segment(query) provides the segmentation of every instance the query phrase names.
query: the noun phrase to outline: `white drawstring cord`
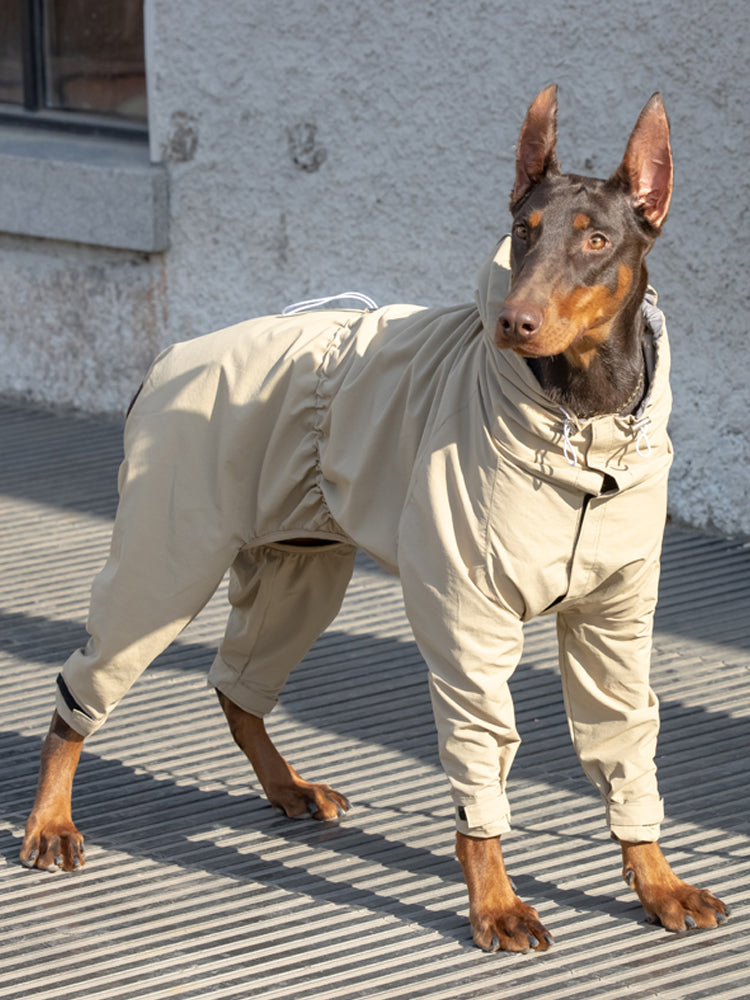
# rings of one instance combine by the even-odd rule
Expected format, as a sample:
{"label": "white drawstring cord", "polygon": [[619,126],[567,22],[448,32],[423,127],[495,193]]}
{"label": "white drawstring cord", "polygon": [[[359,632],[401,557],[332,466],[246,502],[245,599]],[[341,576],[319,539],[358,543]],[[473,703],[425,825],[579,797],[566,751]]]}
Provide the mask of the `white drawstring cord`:
{"label": "white drawstring cord", "polygon": [[571,430],[574,424],[577,426],[577,422],[575,418],[568,413],[563,407],[559,407],[565,418],[563,425],[563,452],[566,460],[570,467],[574,468],[578,466],[578,460],[570,438]]}
{"label": "white drawstring cord", "polygon": [[[570,468],[575,468],[579,465],[576,453],[571,440],[571,434],[574,428],[579,429],[578,420],[564,408],[559,407],[564,417],[563,426],[563,454]],[[652,453],[652,448],[647,432],[652,420],[649,416],[644,416],[632,422],[633,431],[636,435],[636,451],[641,458],[650,457]]]}
{"label": "white drawstring cord", "polygon": [[378,308],[376,303],[368,296],[358,292],[346,292],[335,295],[302,301],[288,305],[282,311],[282,316],[289,316],[315,309],[334,301],[341,299],[348,299],[356,301],[364,305],[367,310],[374,310]]}
{"label": "white drawstring cord", "polygon": [[[636,450],[640,457],[649,457],[652,452],[650,441],[646,432],[651,422],[651,417],[644,416],[633,422],[633,430],[637,433]],[[646,445],[642,451],[642,444]]]}

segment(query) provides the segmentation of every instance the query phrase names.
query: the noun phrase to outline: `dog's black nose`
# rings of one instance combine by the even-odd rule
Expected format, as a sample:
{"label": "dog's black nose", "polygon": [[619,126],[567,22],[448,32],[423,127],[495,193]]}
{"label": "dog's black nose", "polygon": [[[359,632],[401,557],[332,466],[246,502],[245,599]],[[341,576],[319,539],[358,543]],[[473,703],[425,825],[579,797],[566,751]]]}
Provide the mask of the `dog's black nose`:
{"label": "dog's black nose", "polygon": [[506,338],[522,341],[535,335],[542,326],[543,318],[543,311],[539,307],[527,302],[505,304],[498,317],[498,332]]}

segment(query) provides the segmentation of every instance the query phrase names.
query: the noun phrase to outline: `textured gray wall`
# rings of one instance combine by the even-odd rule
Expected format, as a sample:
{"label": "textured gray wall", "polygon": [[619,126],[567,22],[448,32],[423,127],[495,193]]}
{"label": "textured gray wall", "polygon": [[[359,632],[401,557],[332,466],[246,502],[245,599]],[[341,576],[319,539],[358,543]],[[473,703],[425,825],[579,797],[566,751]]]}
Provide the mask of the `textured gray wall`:
{"label": "textured gray wall", "polygon": [[291,0],[277,2],[148,0],[152,158],[165,162],[170,176],[170,250],[148,256],[0,234],[0,262],[4,299],[0,343],[3,359],[0,390],[93,410],[120,411],[157,346],[281,307],[289,301],[354,287],[382,302],[407,301],[429,305],[468,301],[473,295],[475,267],[508,226],[507,197],[513,178],[513,149],[526,106],[540,88],[553,80],[560,84],[560,157],[563,168],[605,176],[616,167],[639,110],[654,90],[662,90],[672,124],[677,184],[670,219],[652,257],[651,275],[667,317],[673,344],[675,407],[672,430],[677,452],[671,490],[673,516],[702,527],[750,535],[750,437],[748,433],[747,252],[741,226],[747,209],[748,78],[746,41],[750,10],[746,0],[632,0],[624,6],[584,0],[491,3],[478,0]]}

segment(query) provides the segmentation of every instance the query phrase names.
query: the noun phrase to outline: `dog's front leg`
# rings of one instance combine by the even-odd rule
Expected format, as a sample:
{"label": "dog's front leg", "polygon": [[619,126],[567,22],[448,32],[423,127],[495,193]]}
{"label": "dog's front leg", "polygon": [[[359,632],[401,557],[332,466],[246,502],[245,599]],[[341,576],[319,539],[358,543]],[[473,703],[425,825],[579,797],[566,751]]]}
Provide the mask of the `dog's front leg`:
{"label": "dog's front leg", "polygon": [[536,910],[522,902],[517,896],[505,868],[499,837],[484,839],[471,837],[459,832],[457,836],[456,852],[464,873],[469,895],[471,924],[475,943],[485,951],[505,950],[523,953],[531,949],[545,951],[554,940],[540,921]]}
{"label": "dog's front leg", "polygon": [[728,914],[725,904],[706,890],[701,890],[677,877],[666,860],[657,842],[640,843],[620,841],[623,860],[623,879],[637,893],[650,922],[659,921],[667,930],[680,931],[696,928],[714,927],[726,921]]}
{"label": "dog's front leg", "polygon": [[20,854],[21,863],[27,867],[53,871],[60,869],[71,871],[83,866],[85,862],[83,838],[73,823],[71,811],[72,784],[81,753],[84,737],[71,728],[55,711],[42,750],[36,798],[27,822]]}
{"label": "dog's front leg", "polygon": [[309,782],[303,779],[278,751],[266,731],[263,719],[245,711],[220,692],[216,692],[228,722],[234,740],[249,760],[271,805],[282,810],[289,818],[302,818],[309,815],[318,820],[337,820],[350,808],[348,799],[325,784]]}

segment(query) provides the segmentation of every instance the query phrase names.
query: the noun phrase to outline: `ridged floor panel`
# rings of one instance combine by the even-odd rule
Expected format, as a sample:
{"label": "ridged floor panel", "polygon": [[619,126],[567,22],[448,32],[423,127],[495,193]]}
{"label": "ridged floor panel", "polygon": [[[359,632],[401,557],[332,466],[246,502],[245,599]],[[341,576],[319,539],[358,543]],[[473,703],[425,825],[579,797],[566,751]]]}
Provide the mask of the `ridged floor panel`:
{"label": "ridged floor panel", "polygon": [[646,924],[635,897],[620,880],[617,849],[606,833],[598,797],[586,782],[570,746],[557,673],[554,620],[537,621],[528,628],[525,657],[512,682],[522,743],[511,777],[515,832],[504,839],[506,858],[520,895],[539,910],[557,942],[548,955],[484,955],[471,944],[465,888],[452,852],[453,830],[447,786],[438,762],[424,667],[404,618],[398,583],[362,558],[341,614],[293,676],[269,725],[276,741],[302,774],[327,781],[350,796],[354,809],[338,827],[281,818],[269,807],[231,738],[205,676],[226,617],[224,588],[177,642],[147,671],[102,730],[86,742],[74,792],[74,816],[87,837],[87,869],[74,875],[27,872],[16,861],[26,815],[33,799],[40,740],[51,714],[55,676],[68,652],[82,641],[90,581],[106,555],[113,511],[121,429],[115,424],[0,405],[0,750],[5,761],[0,786],[0,998],[24,1000],[154,1000],[183,998],[510,1000],[516,998],[619,1000],[745,1000],[750,994],[750,768],[750,548],[739,542],[670,529],[666,537],[653,680],[661,700],[660,780],[668,811],[662,843],[682,877],[711,888],[732,906],[732,920],[719,930],[676,936]]}

